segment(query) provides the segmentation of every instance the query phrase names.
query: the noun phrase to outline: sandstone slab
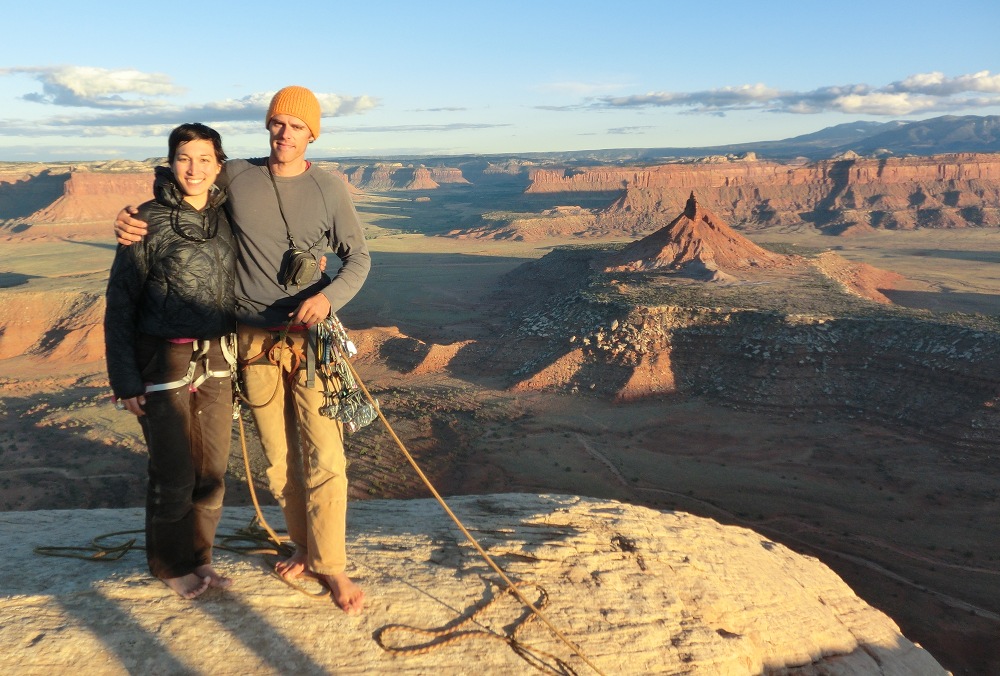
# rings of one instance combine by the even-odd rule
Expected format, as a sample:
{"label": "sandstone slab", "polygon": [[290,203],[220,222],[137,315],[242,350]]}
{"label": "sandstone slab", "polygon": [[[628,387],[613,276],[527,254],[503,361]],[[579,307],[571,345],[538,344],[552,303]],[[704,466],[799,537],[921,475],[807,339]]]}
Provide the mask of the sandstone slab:
{"label": "sandstone slab", "polygon": [[[349,512],[351,574],[366,587],[368,608],[361,617],[346,617],[327,599],[300,594],[269,574],[266,556],[219,552],[216,566],[236,580],[230,591],[211,590],[195,601],[183,601],[147,575],[143,554],[132,550],[119,561],[101,563],[39,556],[34,547],[83,545],[99,534],[142,528],[142,509],[0,513],[0,529],[8,544],[0,588],[0,671],[27,674],[81,672],[91,674],[324,674],[595,673],[538,620],[524,625],[517,636],[528,660],[503,641],[476,635],[417,656],[388,653],[377,641],[399,647],[426,643],[428,637],[406,630],[385,634],[388,625],[432,629],[450,626],[491,600],[497,600],[464,628],[503,637],[526,616],[522,606],[499,590],[496,576],[433,500],[352,502]],[[893,621],[863,601],[825,565],[750,531],[679,512],[654,510],[617,502],[569,496],[504,494],[450,498],[448,503],[482,545],[533,601],[539,598],[538,584],[549,595],[545,615],[604,674],[946,674],[928,653],[902,636]],[[227,508],[220,531],[231,533],[250,522],[251,508]],[[280,515],[268,507],[267,519],[280,524]]]}

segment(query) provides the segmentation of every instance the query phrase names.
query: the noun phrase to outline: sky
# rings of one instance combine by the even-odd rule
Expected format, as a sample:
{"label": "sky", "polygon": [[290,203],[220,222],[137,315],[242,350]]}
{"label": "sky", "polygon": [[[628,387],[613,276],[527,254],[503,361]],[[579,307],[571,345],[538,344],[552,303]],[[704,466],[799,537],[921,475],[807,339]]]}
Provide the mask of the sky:
{"label": "sky", "polygon": [[271,94],[286,85],[303,85],[316,93],[323,109],[322,132],[308,152],[314,158],[527,153],[615,148],[698,147],[788,138],[852,121],[910,121],[945,115],[1000,115],[1000,3],[995,0],[738,1],[610,0],[495,0],[370,2],[217,0],[206,4],[38,0],[5,5],[0,64],[0,161],[76,161],[164,157],[168,132],[182,122],[203,122],[219,130],[230,157],[262,156],[268,151],[264,117]]}

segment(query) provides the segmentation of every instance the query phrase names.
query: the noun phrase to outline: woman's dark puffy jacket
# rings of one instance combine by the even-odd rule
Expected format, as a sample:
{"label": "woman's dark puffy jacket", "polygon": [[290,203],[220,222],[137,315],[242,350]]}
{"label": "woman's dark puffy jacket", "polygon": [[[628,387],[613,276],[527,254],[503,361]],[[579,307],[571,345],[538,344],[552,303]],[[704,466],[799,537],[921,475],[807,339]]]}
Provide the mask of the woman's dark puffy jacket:
{"label": "woman's dark puffy jacket", "polygon": [[140,205],[138,218],[148,223],[149,230],[142,242],[127,246],[119,245],[111,270],[106,294],[107,304],[104,322],[107,365],[112,389],[119,399],[136,397],[145,390],[136,356],[136,340],[142,335],[164,338],[216,338],[235,331],[234,290],[236,244],[222,205],[226,198],[225,190],[213,189],[206,207],[199,212],[185,202],[169,168],[157,167],[154,189],[155,199]]}

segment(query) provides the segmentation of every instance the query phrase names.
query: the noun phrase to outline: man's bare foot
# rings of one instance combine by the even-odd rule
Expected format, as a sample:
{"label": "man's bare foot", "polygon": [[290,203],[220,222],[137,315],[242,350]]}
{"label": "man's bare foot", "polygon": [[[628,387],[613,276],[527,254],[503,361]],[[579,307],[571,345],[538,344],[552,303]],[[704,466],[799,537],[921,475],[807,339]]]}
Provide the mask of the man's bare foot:
{"label": "man's bare foot", "polygon": [[211,564],[205,564],[195,569],[195,574],[203,578],[208,579],[209,583],[209,587],[224,589],[230,587],[232,583],[232,579],[220,574],[212,568]]}
{"label": "man's bare foot", "polygon": [[334,602],[348,615],[359,615],[364,609],[364,591],[344,573],[320,575],[330,588]]}
{"label": "man's bare foot", "polygon": [[278,562],[275,566],[275,572],[281,577],[289,580],[293,580],[308,571],[306,564],[307,555],[305,550],[298,547],[290,558]]}
{"label": "man's bare foot", "polygon": [[198,596],[208,589],[210,580],[206,577],[201,577],[195,573],[191,573],[183,576],[172,578],[161,578],[161,581],[183,598],[188,599],[192,599]]}

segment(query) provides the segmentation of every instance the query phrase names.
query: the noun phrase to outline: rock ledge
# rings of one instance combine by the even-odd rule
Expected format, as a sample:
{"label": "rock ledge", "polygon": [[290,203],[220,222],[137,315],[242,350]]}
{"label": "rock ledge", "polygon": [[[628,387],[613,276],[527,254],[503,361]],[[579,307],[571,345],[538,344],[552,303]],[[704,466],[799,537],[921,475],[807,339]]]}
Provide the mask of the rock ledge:
{"label": "rock ledge", "polygon": [[[97,535],[142,527],[143,509],[13,512],[0,514],[0,529],[13,552],[4,558],[0,604],[1,667],[24,674],[61,673],[79,669],[89,674],[265,674],[382,673],[447,674],[477,672],[484,674],[534,673],[534,669],[503,642],[470,638],[420,655],[393,655],[375,642],[383,626],[400,625],[432,629],[452,624],[498,594],[495,576],[433,500],[352,502],[349,513],[351,574],[367,588],[368,610],[360,617],[346,617],[328,601],[300,594],[268,574],[266,557],[219,552],[217,566],[236,580],[229,592],[211,590],[195,601],[183,601],[147,575],[142,552],[132,551],[117,562],[99,563],[35,555],[38,545],[84,545]],[[545,615],[606,674],[946,674],[927,652],[904,637],[892,620],[860,599],[825,565],[750,531],[686,514],[582,497],[508,494],[450,498],[449,505],[485,548],[532,600],[539,584],[550,596]],[[536,620],[523,628],[518,638],[539,656],[547,673],[558,673],[559,664],[543,655],[554,655],[580,675],[594,672]],[[500,598],[469,626],[504,634],[522,617],[522,608],[512,599]],[[232,532],[250,522],[252,508],[227,507],[219,534]],[[269,521],[281,524],[276,508],[267,508]],[[407,634],[393,634],[393,642],[405,642]],[[413,633],[413,645],[427,640]]]}

